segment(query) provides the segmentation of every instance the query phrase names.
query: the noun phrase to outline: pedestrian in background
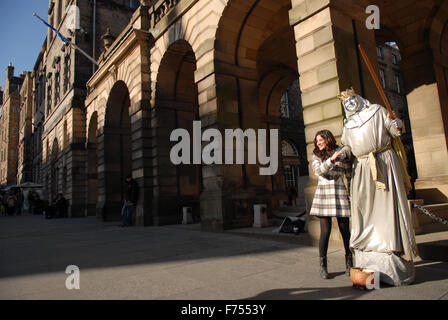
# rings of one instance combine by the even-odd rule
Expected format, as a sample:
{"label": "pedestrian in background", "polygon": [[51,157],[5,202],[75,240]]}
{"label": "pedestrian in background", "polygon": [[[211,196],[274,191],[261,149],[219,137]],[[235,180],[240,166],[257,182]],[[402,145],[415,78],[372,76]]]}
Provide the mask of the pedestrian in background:
{"label": "pedestrian in background", "polygon": [[136,205],[138,200],[138,195],[139,191],[137,182],[133,179],[131,173],[125,178],[125,183],[124,204],[122,210],[122,227],[129,226],[133,225],[133,219],[135,212]]}
{"label": "pedestrian in background", "polygon": [[2,216],[6,216],[6,208],[4,204],[6,201],[6,196],[4,192],[2,191],[0,194],[0,212]]}
{"label": "pedestrian in background", "polygon": [[23,209],[24,197],[23,193],[21,189],[18,189],[16,192],[17,203],[16,204],[16,215],[21,215]]}
{"label": "pedestrian in background", "polygon": [[9,216],[14,216],[14,215],[16,211],[17,199],[13,191],[11,190],[8,194],[7,201],[6,199],[7,207],[7,212]]}
{"label": "pedestrian in background", "polygon": [[350,269],[353,265],[352,256],[349,245],[350,239],[350,227],[349,223],[350,211],[349,193],[343,179],[345,174],[349,181],[351,172],[350,149],[347,147],[341,148],[336,144],[336,140],[331,132],[327,130],[322,130],[316,133],[314,140],[314,147],[312,165],[313,172],[318,178],[318,184],[310,211],[310,215],[319,217],[321,231],[319,243],[320,269],[320,276],[325,279],[328,279],[327,261],[327,254],[333,216],[337,218],[339,229],[343,239],[346,256],[346,274],[349,275]]}

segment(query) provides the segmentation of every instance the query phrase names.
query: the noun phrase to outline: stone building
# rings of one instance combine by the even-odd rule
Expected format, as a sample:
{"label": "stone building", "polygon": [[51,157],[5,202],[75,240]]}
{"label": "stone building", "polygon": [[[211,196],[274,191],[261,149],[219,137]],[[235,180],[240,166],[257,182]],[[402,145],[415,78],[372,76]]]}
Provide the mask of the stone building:
{"label": "stone building", "polygon": [[32,181],[32,141],[31,137],[32,131],[32,120],[33,94],[33,79],[30,72],[23,72],[24,80],[20,92],[19,118],[18,125],[18,153],[17,178],[16,180],[18,184]]}
{"label": "stone building", "polygon": [[[89,208],[97,207],[97,213],[105,219],[119,219],[122,182],[125,174],[131,171],[141,188],[136,220],[138,225],[156,225],[181,222],[182,207],[189,205],[200,219],[203,230],[218,230],[252,224],[254,203],[266,203],[271,212],[285,196],[285,173],[282,156],[276,175],[260,176],[258,164],[223,165],[219,164],[174,165],[170,160],[170,149],[175,143],[169,139],[174,128],[183,128],[194,135],[193,120],[200,120],[202,130],[215,129],[222,133],[226,129],[282,129],[282,115],[279,108],[285,91],[294,81],[299,80],[306,151],[296,151],[304,159],[310,159],[314,135],[320,129],[330,129],[339,140],[343,126],[343,111],[337,95],[351,85],[372,102],[383,104],[366,68],[359,56],[356,44],[362,44],[379,75],[379,66],[376,48],[386,42],[397,42],[402,58],[401,65],[412,131],[417,171],[416,191],[418,196],[435,201],[445,201],[448,194],[447,138],[448,116],[445,106],[448,101],[447,79],[448,59],[447,37],[448,3],[437,1],[418,1],[398,0],[391,2],[364,0],[250,0],[246,1],[161,0],[140,2],[145,4],[137,9],[128,24],[101,56],[99,68],[88,81],[88,94],[85,104],[85,138],[87,142],[87,204]],[[366,6],[377,4],[381,13],[381,29],[372,30],[366,28]],[[311,204],[317,181],[309,169],[310,179],[304,191],[308,208]],[[319,234],[318,220],[310,219],[308,226],[312,238]]]}
{"label": "stone building", "polygon": [[18,145],[19,133],[18,129],[20,101],[20,91],[24,78],[23,74],[19,77],[14,77],[14,68],[11,63],[10,63],[6,70],[5,84],[3,94],[3,104],[1,109],[0,118],[0,185],[5,186],[17,183]]}
{"label": "stone building", "polygon": [[43,184],[42,165],[42,155],[43,147],[42,138],[44,129],[43,125],[45,121],[45,116],[46,100],[45,96],[46,92],[46,54],[47,40],[45,36],[45,40],[40,51],[32,71],[33,89],[32,125],[31,143],[32,157],[31,161],[32,171],[32,181],[36,183]]}
{"label": "stone building", "polygon": [[[58,193],[63,193],[70,203],[69,216],[85,216],[85,204],[86,190],[84,186],[85,180],[85,112],[84,103],[86,96],[86,82],[95,70],[96,66],[78,50],[63,43],[52,30],[48,29],[46,43],[40,54],[34,70],[36,75],[36,86],[38,90],[44,90],[44,95],[35,103],[35,117],[34,122],[38,123],[34,136],[36,140],[41,139],[42,146],[37,147],[34,160],[35,176],[39,176],[45,187],[45,197],[51,202],[53,197]],[[103,49],[101,37],[109,27],[112,33],[118,34],[129,20],[138,3],[134,1],[116,0],[111,1],[101,0],[92,1],[82,0],[49,0],[48,21],[74,44],[86,53],[96,59]],[[44,103],[44,110],[40,109]]]}
{"label": "stone building", "polygon": [[[362,95],[375,103],[383,103],[360,56],[356,44],[362,44],[380,77],[383,69],[385,87],[393,106],[406,96],[407,106],[400,115],[408,114],[416,167],[416,196],[430,203],[447,202],[448,188],[447,144],[448,62],[448,3],[439,1],[396,0],[392,3],[372,0],[179,0],[137,1],[50,0],[48,20],[79,47],[98,61],[98,67],[77,50],[65,45],[50,30],[32,72],[26,78],[22,96],[27,97],[31,86],[34,90],[30,123],[24,114],[23,128],[31,126],[33,181],[44,183],[47,199],[61,191],[70,202],[70,216],[96,215],[106,220],[120,219],[124,177],[130,172],[140,186],[140,199],[137,206],[136,223],[140,225],[158,225],[182,222],[182,208],[190,207],[204,230],[221,231],[225,229],[252,225],[254,204],[266,204],[271,214],[287,199],[288,186],[297,185],[309,211],[317,183],[307,160],[311,158],[314,134],[320,129],[329,129],[340,139],[343,126],[343,110],[336,95],[351,85]],[[170,158],[171,149],[178,141],[171,141],[171,133],[179,127],[194,137],[209,129],[223,136],[226,129],[279,130],[279,136],[257,145],[269,153],[271,147],[277,145],[278,169],[274,175],[259,175],[264,164],[248,164],[250,145],[239,149],[223,146],[221,155],[245,151],[245,162],[240,164],[207,164],[197,152],[189,156],[198,164],[174,165]],[[14,78],[12,65],[7,70],[0,120],[1,140],[0,184],[16,183],[17,165],[19,90],[25,78]],[[393,41],[399,46],[401,76],[396,81],[397,67],[378,57],[377,47]],[[373,3],[380,8],[382,26],[377,30],[367,29],[365,8]],[[319,222],[312,218],[308,222],[309,235],[315,239],[319,233]],[[193,147],[210,146],[205,141],[191,140]],[[29,99],[22,105],[28,111]],[[200,132],[193,122],[200,121]]]}

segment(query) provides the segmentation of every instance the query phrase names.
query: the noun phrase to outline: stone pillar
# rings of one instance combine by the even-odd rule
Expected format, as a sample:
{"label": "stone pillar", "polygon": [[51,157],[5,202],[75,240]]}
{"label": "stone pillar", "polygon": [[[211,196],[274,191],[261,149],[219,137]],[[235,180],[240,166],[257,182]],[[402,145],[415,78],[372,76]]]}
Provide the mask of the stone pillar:
{"label": "stone pillar", "polygon": [[[151,146],[152,142],[151,133],[151,129],[148,125],[150,122],[149,99],[144,99],[135,105],[138,111],[131,107],[132,148],[132,174],[133,178],[137,183],[139,187],[139,195],[135,215],[135,225],[140,226],[148,226],[153,224],[151,212],[152,201],[151,192],[153,183],[152,178],[152,153]],[[148,97],[147,92],[143,91],[143,96],[147,98]]]}
{"label": "stone pillar", "polygon": [[69,150],[65,156],[66,157],[67,179],[72,182],[68,184],[69,192],[69,217],[84,217],[86,214],[86,183],[85,183],[87,175],[85,141],[86,123],[84,111],[79,108],[72,108],[71,111],[72,136]]}
{"label": "stone pillar", "polygon": [[[232,74],[213,73],[197,82],[200,108],[200,118],[202,122],[202,130],[213,128],[221,131],[223,147],[222,165],[202,165],[203,190],[200,197],[201,205],[201,215],[202,229],[210,231],[221,231],[232,228],[241,227],[250,227],[253,223],[253,205],[257,203],[267,203],[269,209],[271,207],[270,198],[273,194],[269,189],[272,176],[260,176],[258,164],[248,164],[248,148],[247,139],[244,140],[244,153],[245,157],[244,164],[236,164],[234,157],[233,164],[225,165],[225,154],[229,152],[230,146],[225,145],[225,129],[239,129],[243,131],[254,128],[258,142],[258,128],[263,126],[260,122],[260,114],[253,110],[259,110],[258,101],[258,85],[256,80],[247,75],[243,80],[242,74],[248,69],[235,67]],[[235,141],[233,150],[235,158]],[[196,78],[201,74],[197,71]],[[266,147],[269,153],[269,146]]]}
{"label": "stone pillar", "polygon": [[[351,11],[346,13],[343,8],[333,7],[334,2],[327,0],[293,0],[290,12],[290,23],[294,28],[296,42],[302,99],[306,141],[309,164],[310,179],[305,191],[306,208],[309,213],[317,184],[317,179],[312,170],[312,152],[314,148],[313,140],[316,132],[323,129],[328,129],[333,133],[339,143],[343,128],[343,108],[337,96],[341,91],[351,86],[360,94],[375,103],[382,103],[365,65],[358,57],[357,43],[361,43],[369,56],[374,67],[378,68],[376,56],[376,43],[373,32],[366,29],[363,21],[354,20],[358,13],[362,12],[363,8],[351,7]],[[307,227],[311,240],[318,241],[320,234],[319,219],[309,216]],[[331,234],[331,240],[337,240],[340,245],[342,241],[339,231],[334,230]],[[337,229],[337,224],[333,222],[333,228]]]}
{"label": "stone pillar", "polygon": [[178,191],[177,170],[176,166],[170,161],[170,147],[169,138],[171,133],[176,127],[176,119],[177,117],[176,110],[168,108],[168,106],[160,105],[155,107],[152,111],[151,125],[152,129],[152,152],[153,178],[152,191],[153,195],[152,210],[152,219],[154,225],[172,224],[180,224],[182,217],[181,209],[179,202],[180,195]]}

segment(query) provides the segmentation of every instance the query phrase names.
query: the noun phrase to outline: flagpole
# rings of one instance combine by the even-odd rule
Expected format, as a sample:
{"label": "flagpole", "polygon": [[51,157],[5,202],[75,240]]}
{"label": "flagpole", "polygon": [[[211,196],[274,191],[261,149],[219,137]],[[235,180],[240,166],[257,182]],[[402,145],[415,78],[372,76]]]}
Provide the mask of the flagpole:
{"label": "flagpole", "polygon": [[96,65],[98,66],[98,63],[90,56],[84,51],[80,48],[74,43],[70,41],[69,40],[69,44],[75,48],[76,49],[92,62]]}
{"label": "flagpole", "polygon": [[37,17],[40,20],[45,24],[51,29],[57,33],[57,34],[64,43],[68,43],[70,45],[76,50],[76,49],[87,58],[96,65],[98,66],[98,64],[94,59],[78,46],[69,39],[62,36],[62,34],[56,29],[45,21],[34,12],[33,11],[33,16]]}

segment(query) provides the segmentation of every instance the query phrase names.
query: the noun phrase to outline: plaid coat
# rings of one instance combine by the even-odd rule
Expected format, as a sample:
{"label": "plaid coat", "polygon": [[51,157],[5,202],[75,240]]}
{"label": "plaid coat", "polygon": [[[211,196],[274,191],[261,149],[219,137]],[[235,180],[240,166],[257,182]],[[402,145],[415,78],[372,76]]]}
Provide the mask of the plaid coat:
{"label": "plaid coat", "polygon": [[343,180],[344,174],[350,180],[351,170],[350,151],[344,147],[343,149],[339,148],[338,150],[346,154],[346,159],[332,163],[329,158],[323,161],[314,155],[313,156],[312,166],[314,174],[319,177],[318,184],[310,212],[310,215],[324,217],[350,217],[350,209],[349,194]]}

